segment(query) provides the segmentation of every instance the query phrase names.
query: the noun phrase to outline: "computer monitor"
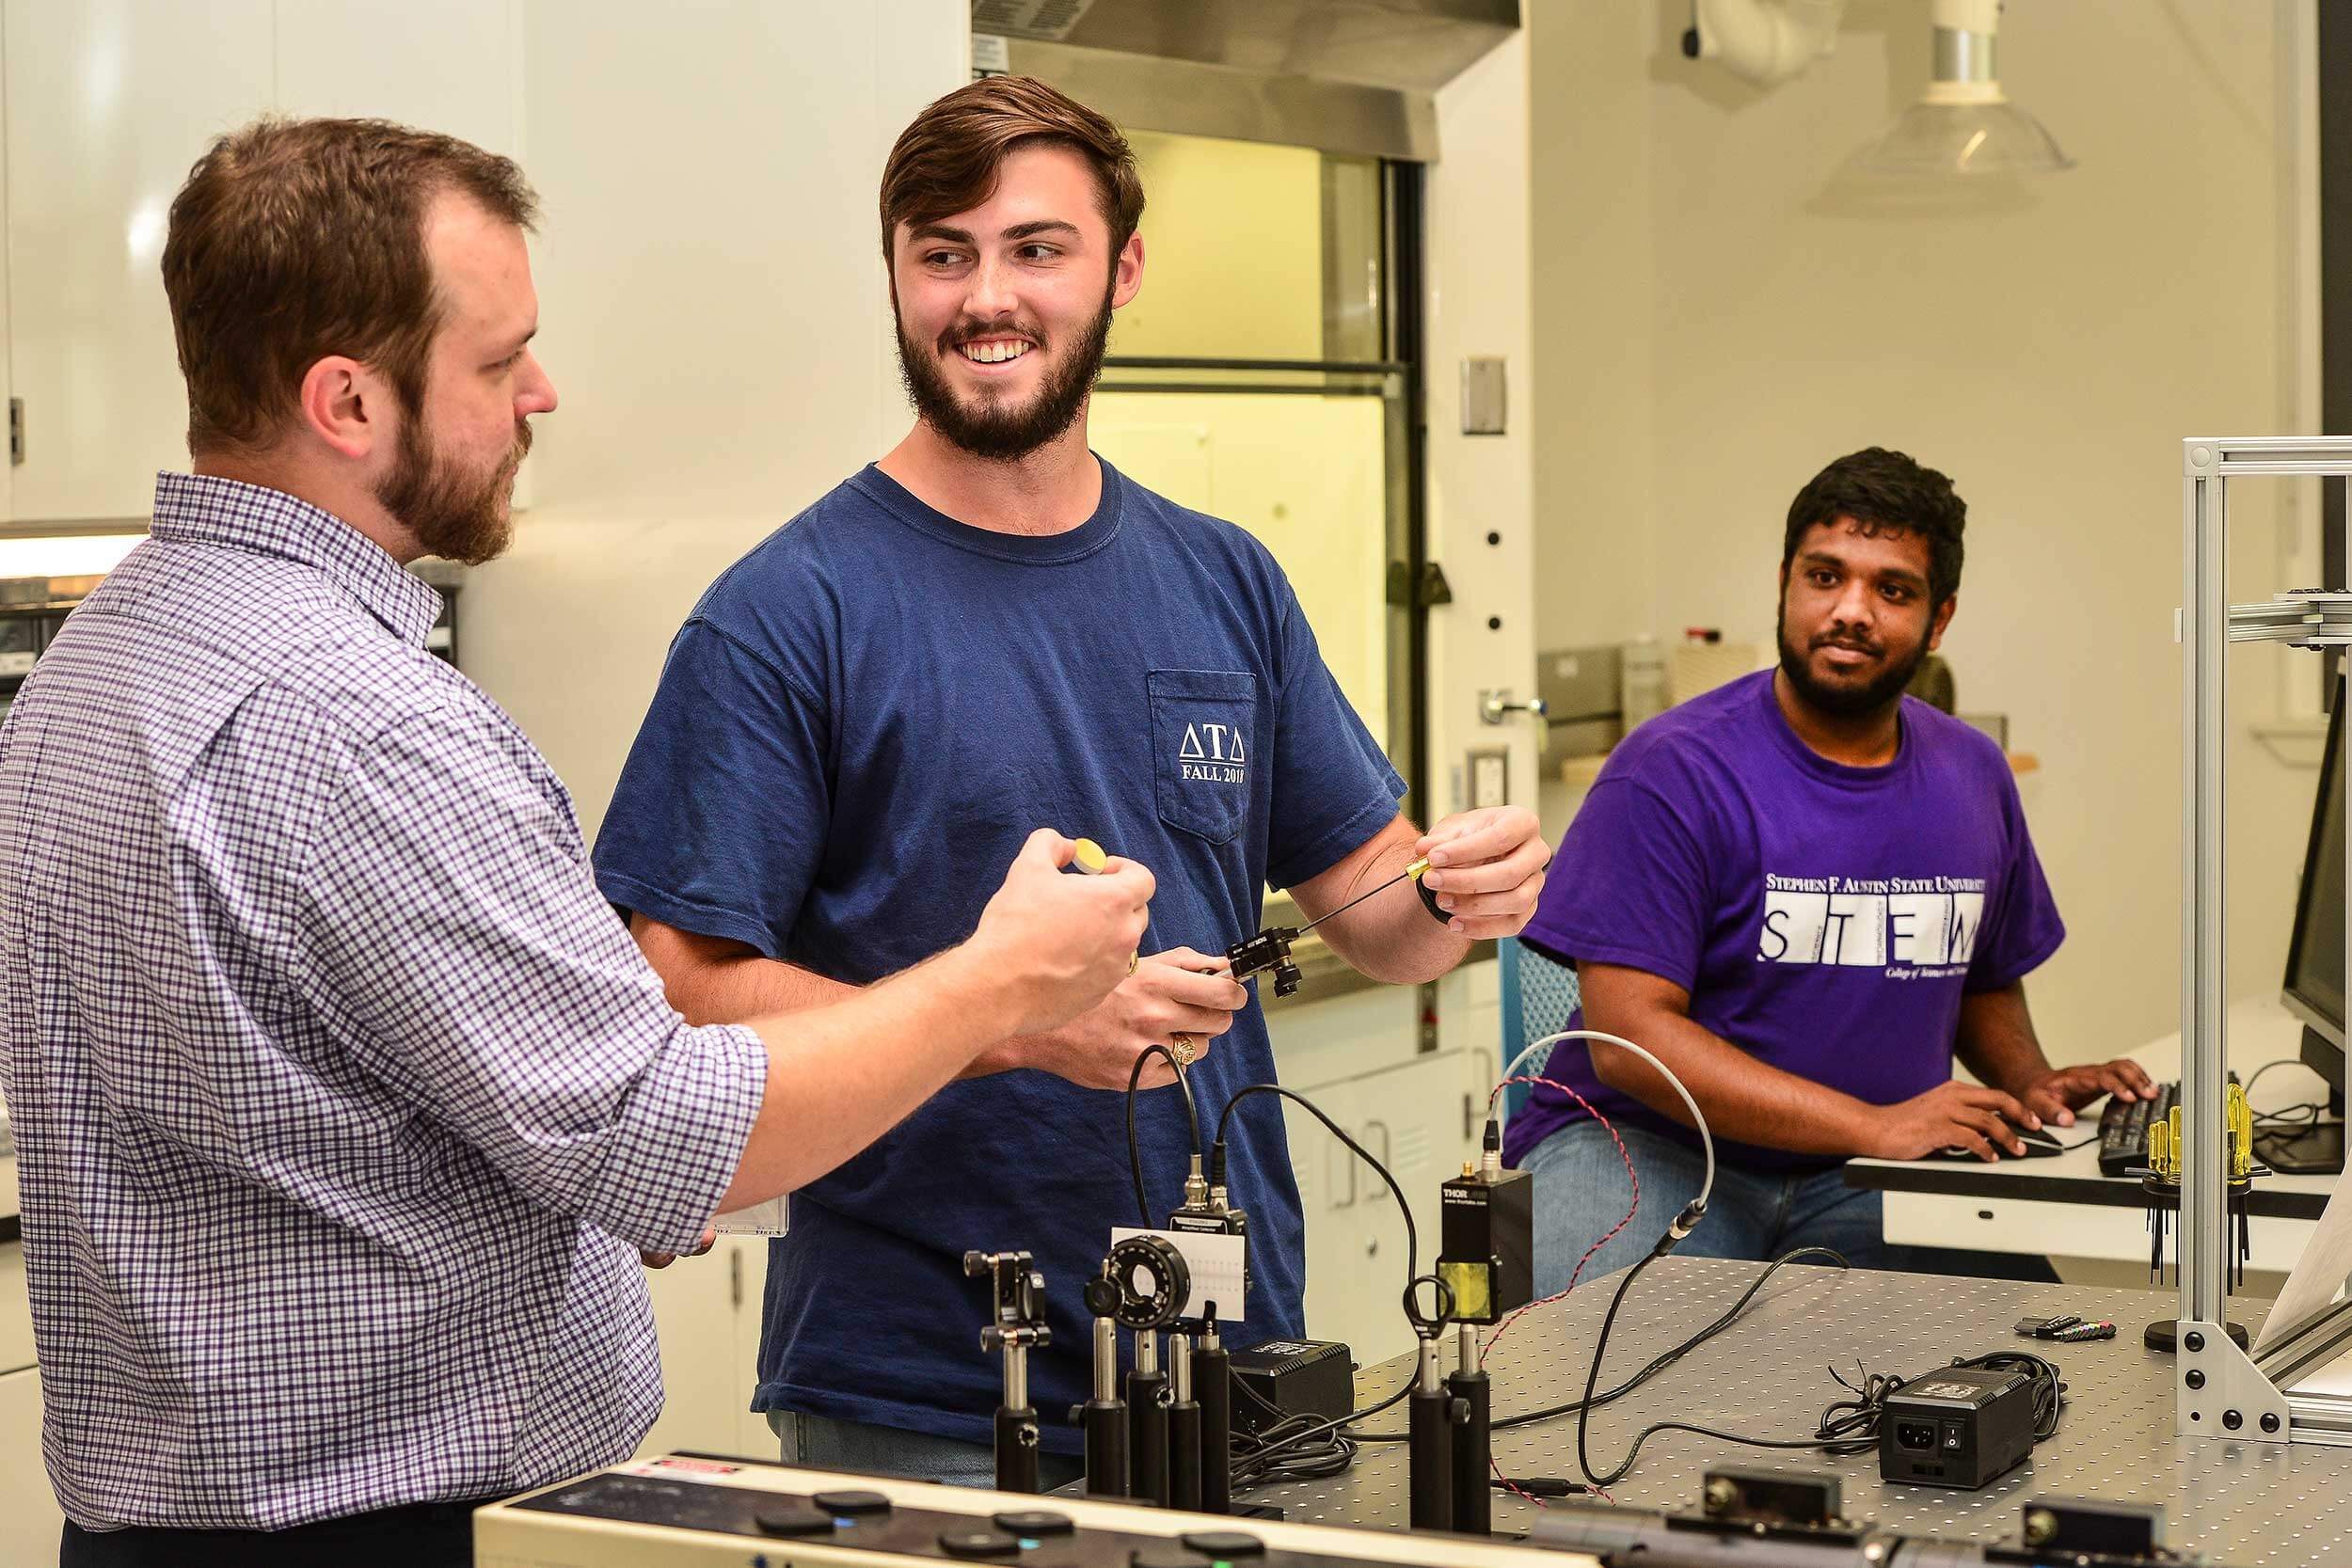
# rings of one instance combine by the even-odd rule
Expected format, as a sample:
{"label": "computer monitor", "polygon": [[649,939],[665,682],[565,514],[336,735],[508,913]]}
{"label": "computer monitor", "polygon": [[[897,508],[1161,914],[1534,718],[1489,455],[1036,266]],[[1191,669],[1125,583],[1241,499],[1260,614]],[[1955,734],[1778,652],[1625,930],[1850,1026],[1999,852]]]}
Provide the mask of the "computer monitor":
{"label": "computer monitor", "polygon": [[2341,761],[2346,702],[2340,678],[2320,768],[2286,967],[2282,1002],[2304,1025],[2300,1059],[2327,1081],[2334,1120],[2307,1131],[2274,1129],[2257,1140],[2257,1150],[2274,1168],[2309,1171],[2342,1169],[2345,1069],[2345,788]]}

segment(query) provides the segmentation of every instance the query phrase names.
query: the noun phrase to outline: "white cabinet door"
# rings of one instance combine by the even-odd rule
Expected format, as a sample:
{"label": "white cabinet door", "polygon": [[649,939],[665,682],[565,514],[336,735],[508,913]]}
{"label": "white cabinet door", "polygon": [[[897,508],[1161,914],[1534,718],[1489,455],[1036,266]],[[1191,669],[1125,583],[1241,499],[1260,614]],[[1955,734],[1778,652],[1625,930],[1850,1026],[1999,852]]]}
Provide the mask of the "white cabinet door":
{"label": "white cabinet door", "polygon": [[24,462],[13,469],[13,516],[22,521],[145,517],[151,504],[154,471],[186,467],[184,394],[158,268],[170,201],[209,140],[270,105],[273,83],[271,0],[7,0],[0,12],[5,70],[10,382],[24,409]]}
{"label": "white cabinet door", "polygon": [[42,1410],[38,1370],[27,1369],[0,1377],[0,1564],[31,1564],[56,1561],[64,1519],[47,1478],[40,1447]]}
{"label": "white cabinet door", "polygon": [[728,1239],[739,1258],[740,1305],[737,1312],[733,1361],[737,1380],[735,1403],[736,1439],[727,1451],[772,1460],[778,1451],[778,1442],[764,1415],[748,1409],[750,1395],[756,1382],[757,1358],[764,1321],[764,1291],[770,1243],[766,1237],[746,1236]]}
{"label": "white cabinet door", "polygon": [[[1417,1245],[1413,1272],[1433,1274],[1439,1246],[1440,1184],[1459,1172],[1463,1153],[1461,1095],[1467,1069],[1464,1053],[1449,1052],[1368,1076],[1357,1084],[1359,1121],[1356,1136],[1395,1177],[1413,1215]],[[1365,1365],[1411,1347],[1411,1334],[1402,1309],[1402,1291],[1408,1275],[1406,1231],[1393,1196],[1376,1174],[1366,1170],[1364,1212],[1359,1220],[1367,1277],[1360,1308],[1370,1320],[1357,1344]]]}
{"label": "white cabinet door", "polygon": [[[1405,1224],[1386,1182],[1311,1117],[1286,1102],[1287,1126],[1305,1213],[1307,1267],[1306,1326],[1311,1338],[1345,1341],[1359,1364],[1368,1365],[1411,1347],[1411,1332],[1403,1315],[1402,1293],[1408,1275]],[[1475,1139],[1463,1136],[1463,1098],[1470,1074],[1468,1053],[1454,1051],[1313,1090],[1310,1098],[1392,1173],[1413,1213],[1419,1251],[1412,1260],[1420,1273],[1433,1272],[1438,1245],[1439,1185],[1457,1170]]]}
{"label": "white cabinet door", "polygon": [[510,154],[519,144],[519,11],[515,0],[406,0],[397,8],[371,0],[0,0],[0,54],[5,55],[8,387],[24,404],[24,462],[10,470],[7,512],[19,521],[141,518],[149,512],[155,470],[186,467],[186,407],[159,268],[170,201],[210,139],[263,113],[387,117],[446,132]]}
{"label": "white cabinet door", "polygon": [[[723,1236],[707,1256],[684,1259],[647,1276],[660,1345],[665,1398],[664,1411],[639,1449],[642,1455],[678,1449],[728,1453],[742,1451],[748,1418],[765,1436],[765,1421],[746,1416],[756,1375],[754,1359],[740,1351],[742,1320],[758,1309],[757,1279],[764,1277],[764,1238]],[[773,1457],[774,1440],[771,1437],[750,1450],[754,1456]]]}
{"label": "white cabinet door", "polygon": [[[6,106],[8,99],[5,64],[7,46],[4,25],[0,25],[0,346],[6,343],[8,325],[7,307],[8,261],[4,230],[8,206],[8,184],[5,151]],[[14,467],[5,448],[0,448],[0,523],[13,516]],[[0,410],[12,407],[13,388],[8,354],[0,347]],[[12,1156],[1,1161],[12,1173],[14,1163]],[[6,1123],[5,1106],[0,1106],[0,1126]]]}
{"label": "white cabinet door", "polygon": [[0,1375],[32,1366],[36,1358],[23,1246],[18,1243],[0,1243]]}

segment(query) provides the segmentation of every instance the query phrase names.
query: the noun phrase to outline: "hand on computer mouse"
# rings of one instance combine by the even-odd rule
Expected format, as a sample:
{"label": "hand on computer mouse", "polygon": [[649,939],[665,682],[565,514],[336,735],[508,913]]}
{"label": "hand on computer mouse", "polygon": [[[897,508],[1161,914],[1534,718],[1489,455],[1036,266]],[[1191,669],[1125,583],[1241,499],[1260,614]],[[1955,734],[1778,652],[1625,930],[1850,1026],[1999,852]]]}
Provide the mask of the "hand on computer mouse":
{"label": "hand on computer mouse", "polygon": [[1923,1158],[1947,1148],[1959,1148],[1989,1163],[1999,1160],[1995,1140],[2014,1156],[2025,1153],[2020,1130],[2040,1130],[2041,1119],[2016,1099],[1998,1090],[1954,1080],[1911,1099],[1875,1109],[1860,1152],[1879,1158],[1904,1160]]}
{"label": "hand on computer mouse", "polygon": [[[2013,1129],[2016,1144],[2001,1141],[1994,1143],[2001,1160],[2038,1159],[2053,1157],[2066,1152],[2068,1148],[2045,1129]],[[1972,1150],[1949,1147],[1936,1151],[1933,1157],[1947,1160],[1979,1162],[1981,1155]]]}

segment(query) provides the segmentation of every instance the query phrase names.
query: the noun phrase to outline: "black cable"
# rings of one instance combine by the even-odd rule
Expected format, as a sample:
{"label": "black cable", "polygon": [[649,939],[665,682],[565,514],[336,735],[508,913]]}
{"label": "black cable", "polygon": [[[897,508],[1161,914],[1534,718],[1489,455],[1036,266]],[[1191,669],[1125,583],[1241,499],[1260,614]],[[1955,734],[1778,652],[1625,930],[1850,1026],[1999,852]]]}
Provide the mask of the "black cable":
{"label": "black cable", "polygon": [[[1578,1453],[1581,1469],[1589,1483],[1606,1489],[1630,1470],[1643,1442],[1657,1430],[1684,1430],[1734,1441],[1742,1439],[1680,1423],[1661,1423],[1638,1434],[1623,1462],[1606,1478],[1594,1474],[1586,1448],[1589,1412],[1596,1404],[1594,1395],[1606,1345],[1617,1313],[1631,1283],[1650,1263],[1669,1250],[1665,1239],[1629,1269],[1613,1296],[1595,1344],[1584,1397],[1576,1406],[1578,1420]],[[1806,1256],[1827,1256],[1842,1268],[1850,1266],[1844,1258],[1827,1247],[1799,1248],[1774,1260],[1716,1325],[1661,1358],[1667,1365],[1730,1322],[1775,1269]],[[1821,1448],[1825,1441],[1820,1437],[1803,1442],[1760,1442],[1756,1447]]]}
{"label": "black cable", "polygon": [[1215,1167],[1221,1172],[1224,1163],[1222,1154],[1229,1120],[1241,1101],[1252,1094],[1273,1094],[1298,1105],[1321,1122],[1330,1132],[1380,1176],[1393,1196],[1404,1223],[1406,1240],[1408,1278],[1419,1277],[1416,1227],[1411,1209],[1398,1182],[1389,1169],[1318,1107],[1299,1094],[1273,1084],[1263,1083],[1242,1086],[1231,1097],[1216,1124]]}
{"label": "black cable", "polygon": [[[1646,1440],[1662,1432],[1683,1432],[1738,1445],[1772,1449],[1811,1449],[1835,1454],[1852,1454],[1875,1449],[1885,1399],[1909,1381],[1898,1376],[1864,1373],[1861,1384],[1850,1383],[1833,1367],[1830,1375],[1856,1397],[1827,1405],[1812,1437],[1797,1439],[1761,1438],[1678,1421],[1656,1422],[1636,1433],[1621,1462],[1605,1475],[1595,1473],[1587,1449],[1587,1413],[1596,1403],[1593,1392],[1606,1341],[1617,1311],[1633,1278],[1663,1251],[1654,1249],[1629,1269],[1613,1295],[1597,1338],[1578,1425],[1579,1467],[1592,1486],[1606,1490],[1631,1471]],[[1953,1367],[1992,1368],[2025,1371],[2034,1382],[2034,1441],[2038,1443],[2055,1434],[2065,1386],[2055,1365],[2027,1352],[2006,1351],[1952,1361]]]}
{"label": "black cable", "polygon": [[1885,1399],[1904,1386],[1906,1379],[1889,1374],[1867,1372],[1857,1362],[1860,1383],[1849,1382],[1836,1367],[1829,1368],[1831,1378],[1853,1393],[1854,1399],[1836,1401],[1825,1407],[1815,1434],[1819,1438],[1857,1444],[1853,1449],[1835,1449],[1830,1452],[1857,1451],[1875,1443]]}
{"label": "black cable", "polygon": [[[1336,1433],[1312,1430],[1318,1425],[1311,1415],[1298,1413],[1283,1417],[1257,1433],[1234,1431],[1228,1464],[1248,1473],[1253,1485],[1273,1478],[1287,1481],[1319,1479],[1342,1473],[1352,1465],[1357,1451],[1355,1442]],[[1279,1415],[1279,1409],[1252,1391],[1257,1402]],[[1271,1457],[1274,1449],[1283,1449],[1279,1457]]]}
{"label": "black cable", "polygon": [[1289,1474],[1285,1465],[1272,1462],[1273,1454],[1331,1433],[1339,1433],[1351,1462],[1358,1439],[1341,1430],[1357,1422],[1383,1413],[1404,1400],[1414,1388],[1418,1370],[1417,1367],[1397,1391],[1375,1404],[1342,1417],[1317,1422],[1296,1433],[1263,1447],[1248,1459],[1236,1464],[1232,1483],[1235,1490],[1257,1484],[1274,1473]]}
{"label": "black cable", "polygon": [[2286,1057],[2274,1060],[2256,1069],[2245,1083],[2243,1087],[2250,1104],[2251,1095],[2262,1077],[2276,1068],[2283,1066],[2307,1066],[2297,1057]]}
{"label": "black cable", "polygon": [[[1727,1330],[1779,1269],[1811,1258],[1826,1259],[1841,1269],[1850,1266],[1842,1256],[1825,1246],[1798,1248],[1767,1265],[1722,1316],[1657,1357],[1622,1384],[1593,1398],[1591,1406],[1597,1409],[1631,1393],[1698,1347]],[[1497,1431],[1534,1424],[1583,1410],[1587,1402],[1581,1400],[1492,1420],[1489,1429]],[[1359,1442],[1404,1442],[1408,1433],[1359,1433],[1352,1434]]]}
{"label": "black cable", "polygon": [[1949,1365],[1962,1368],[1985,1368],[2024,1372],[2033,1380],[2035,1409],[2034,1441],[2039,1444],[2056,1434],[2066,1387],[2058,1367],[2042,1357],[2026,1351],[2011,1350],[1955,1360]]}
{"label": "black cable", "polygon": [[[1415,1382],[1409,1374],[1403,1387],[1376,1404],[1340,1418],[1315,1422],[1295,1433],[1278,1436],[1274,1431],[1257,1434],[1258,1446],[1234,1463],[1232,1483],[1235,1489],[1255,1484],[1272,1475],[1337,1474],[1354,1461],[1356,1440],[1341,1429],[1391,1409],[1409,1393]],[[1256,1084],[1236,1090],[1218,1117],[1212,1164],[1221,1174],[1228,1124],[1240,1101],[1253,1094],[1271,1094],[1299,1105],[1380,1176],[1393,1196],[1406,1228],[1408,1281],[1419,1279],[1417,1228],[1408,1201],[1390,1169],[1311,1101],[1295,1092],[1272,1084]],[[1292,1451],[1328,1437],[1331,1442],[1302,1456]],[[1295,1468],[1295,1462],[1314,1466],[1311,1471]],[[1235,1447],[1242,1447],[1238,1433]]]}
{"label": "black cable", "polygon": [[1126,1129],[1131,1178],[1141,1227],[1149,1229],[1157,1227],[1145,1198],[1136,1112],[1140,1077],[1145,1063],[1155,1053],[1168,1060],[1184,1101],[1196,1157],[1203,1154],[1200,1127],[1194,1097],[1184,1067],[1168,1047],[1154,1043],[1138,1052],[1132,1068],[1126,1093]]}

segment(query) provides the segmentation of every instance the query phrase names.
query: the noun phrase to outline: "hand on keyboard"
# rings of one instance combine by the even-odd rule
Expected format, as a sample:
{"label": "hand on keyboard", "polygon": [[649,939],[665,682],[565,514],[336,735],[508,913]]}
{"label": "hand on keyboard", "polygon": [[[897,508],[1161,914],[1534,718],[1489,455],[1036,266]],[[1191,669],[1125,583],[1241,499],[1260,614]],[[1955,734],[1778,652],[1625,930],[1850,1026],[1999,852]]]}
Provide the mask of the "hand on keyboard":
{"label": "hand on keyboard", "polygon": [[2018,1091],[2019,1101],[2049,1125],[2062,1129],[2074,1126],[2075,1110],[2089,1106],[2105,1095],[2129,1102],[2153,1094],[2157,1086],[2138,1064],[2125,1057],[2100,1063],[2084,1064],[2050,1069]]}
{"label": "hand on keyboard", "polygon": [[2121,1176],[2146,1165],[2146,1130],[2152,1123],[2167,1119],[2178,1098],[2179,1085],[2177,1082],[2156,1085],[2154,1096],[2128,1101],[2112,1096],[2101,1115],[2099,1156],[2100,1172],[2106,1176]]}

